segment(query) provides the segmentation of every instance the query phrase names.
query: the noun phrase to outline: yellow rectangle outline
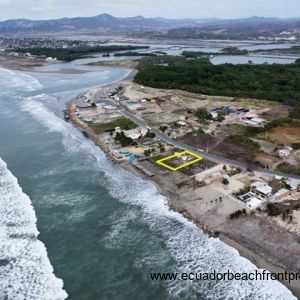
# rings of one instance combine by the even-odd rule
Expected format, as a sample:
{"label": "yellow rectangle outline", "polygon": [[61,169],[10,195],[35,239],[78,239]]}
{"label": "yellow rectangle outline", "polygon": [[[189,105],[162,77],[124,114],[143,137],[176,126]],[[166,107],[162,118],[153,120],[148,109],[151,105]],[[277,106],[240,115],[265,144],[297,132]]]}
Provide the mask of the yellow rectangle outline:
{"label": "yellow rectangle outline", "polygon": [[[196,154],[186,150],[186,151],[181,152],[164,158],[157,161],[155,162],[158,164],[170,170],[175,171],[176,171],[183,168],[195,163],[204,159],[200,156]],[[188,154],[194,157],[195,157],[195,159],[180,166],[175,168],[170,166],[164,162],[173,158],[179,157],[185,154]]]}

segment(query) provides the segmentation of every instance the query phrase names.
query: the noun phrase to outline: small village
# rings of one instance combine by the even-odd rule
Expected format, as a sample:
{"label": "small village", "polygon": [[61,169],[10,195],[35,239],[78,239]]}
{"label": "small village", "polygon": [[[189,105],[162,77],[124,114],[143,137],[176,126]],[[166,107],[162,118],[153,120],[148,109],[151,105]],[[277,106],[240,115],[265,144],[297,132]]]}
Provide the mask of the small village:
{"label": "small village", "polygon": [[0,51],[8,50],[12,50],[20,48],[25,48],[29,49],[38,47],[43,48],[55,48],[53,49],[60,48],[74,48],[86,46],[94,46],[100,43],[92,41],[84,41],[67,39],[59,38],[61,39],[40,38],[18,37],[12,38],[4,37],[0,37]]}
{"label": "small village", "polygon": [[[213,105],[209,99],[193,99],[187,94],[183,95],[147,88],[126,82],[121,85],[114,85],[93,90],[79,96],[72,104],[65,113],[66,120],[75,118],[84,135],[93,139],[107,154],[114,161],[160,184],[171,193],[181,194],[181,206],[183,211],[189,211],[191,201],[202,198],[194,209],[202,214],[219,212],[219,220],[233,219],[246,214],[253,214],[267,218],[271,218],[281,226],[295,233],[300,233],[300,215],[297,209],[300,205],[300,180],[292,177],[274,176],[240,168],[224,163],[217,163],[201,157],[201,153],[209,153],[210,145],[200,148],[195,145],[201,159],[194,163],[195,156],[180,154],[185,150],[158,136],[160,132],[174,141],[185,141],[184,137],[188,135],[196,139],[195,132],[200,132],[204,135],[211,134],[216,135],[222,127],[243,125],[259,128],[270,122],[269,114],[270,108],[266,107],[253,108],[244,102],[229,105],[226,101],[214,98]],[[290,158],[295,151],[288,145],[281,145],[272,149],[272,154],[279,162]],[[130,119],[134,117],[144,123],[142,125]],[[200,109],[201,114],[192,113]],[[202,122],[198,121],[203,118]]]}
{"label": "small village", "polygon": [[300,0],[251,1],[247,0],[192,1],[34,1],[0,0],[0,122],[1,126],[0,163],[0,300],[92,300],[97,299],[126,300],[136,299],[149,300],[293,300],[300,298]]}

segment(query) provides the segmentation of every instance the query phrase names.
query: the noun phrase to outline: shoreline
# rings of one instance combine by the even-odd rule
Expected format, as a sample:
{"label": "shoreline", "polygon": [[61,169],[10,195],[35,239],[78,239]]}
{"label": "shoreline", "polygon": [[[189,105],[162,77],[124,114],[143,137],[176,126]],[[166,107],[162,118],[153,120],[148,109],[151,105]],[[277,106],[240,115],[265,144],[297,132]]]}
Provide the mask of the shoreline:
{"label": "shoreline", "polygon": [[12,70],[25,71],[33,71],[35,67],[41,67],[48,64],[43,60],[42,60],[35,58],[29,58],[13,57],[8,55],[2,54],[0,54],[0,67],[3,68]]}
{"label": "shoreline", "polygon": [[[179,195],[164,188],[160,181],[148,177],[132,165],[126,162],[119,162],[110,155],[110,149],[97,135],[93,133],[91,129],[74,114],[75,101],[79,95],[67,103],[67,110],[70,117],[70,123],[77,128],[83,130],[86,134],[105,154],[108,159],[117,164],[122,168],[134,175],[153,184],[156,188],[158,193],[166,197],[168,206],[170,210],[180,213],[185,218],[190,221],[211,238],[217,238],[222,242],[238,251],[239,255],[245,258],[255,265],[259,269],[265,269],[272,273],[283,273],[288,270],[272,261],[272,256],[270,260],[259,254],[252,249],[250,249],[243,243],[239,240],[235,239],[227,234],[226,232],[219,232],[216,228],[212,228],[203,221],[196,218],[186,209],[178,205]],[[290,283],[282,281],[280,282],[287,287],[298,299],[300,296],[300,288],[299,281],[294,280]],[[117,83],[121,83],[126,80],[132,80],[134,73],[138,70],[133,70],[125,77]],[[116,83],[114,82],[102,86],[100,87],[111,86]]]}
{"label": "shoreline", "polygon": [[[171,201],[172,197],[179,197],[176,195],[170,193],[162,188],[159,183],[147,177],[141,172],[137,170],[134,166],[124,163],[123,164],[119,164],[122,168],[136,176],[140,178],[153,184],[157,188],[158,193],[166,197],[169,209],[173,211],[181,214],[186,219],[194,224],[207,235],[211,238],[216,238],[228,246],[238,251],[239,255],[245,258],[253,264],[259,269],[265,269],[272,273],[283,273],[287,270],[271,262],[260,256],[252,250],[248,249],[242,244],[223,233],[217,235],[214,231],[209,229],[206,225],[193,218],[187,211],[183,211],[174,206]],[[300,288],[299,284],[295,281],[291,281],[291,283],[285,282],[281,282],[284,286],[288,288],[297,298],[300,298]]]}
{"label": "shoreline", "polygon": [[[193,223],[206,234],[210,237],[218,238],[222,242],[238,251],[239,255],[247,259],[259,268],[268,270],[275,273],[282,272],[284,273],[285,269],[272,261],[272,259],[268,260],[251,249],[247,248],[241,241],[234,239],[224,232],[219,233],[219,231],[209,227],[203,220],[200,220],[187,211],[188,210],[178,205],[179,199],[180,197],[175,192],[171,192],[162,186],[159,180],[151,179],[138,170],[132,165],[125,162],[121,163],[117,161],[110,155],[108,146],[90,130],[87,125],[80,120],[74,113],[75,100],[82,94],[80,94],[66,103],[68,114],[70,117],[70,122],[73,126],[86,132],[89,138],[105,153],[106,157],[127,171],[140,178],[149,182],[155,186],[158,193],[166,197],[168,206],[170,210],[180,213],[185,218]],[[93,87],[84,93],[92,92],[96,89],[110,86],[127,81],[132,81],[135,75],[138,71],[132,68],[125,68],[129,70],[128,74],[122,79],[107,83],[103,85]],[[298,281],[292,281],[291,283],[281,282],[284,285],[292,292],[294,296],[300,298],[300,286]],[[8,64],[8,65],[2,67],[4,68],[22,71],[35,71],[30,69],[35,66],[20,66],[13,68]],[[107,68],[115,68],[112,66],[107,66]],[[57,72],[50,72],[53,73],[59,73],[59,69]],[[0,60],[0,66],[2,65]]]}

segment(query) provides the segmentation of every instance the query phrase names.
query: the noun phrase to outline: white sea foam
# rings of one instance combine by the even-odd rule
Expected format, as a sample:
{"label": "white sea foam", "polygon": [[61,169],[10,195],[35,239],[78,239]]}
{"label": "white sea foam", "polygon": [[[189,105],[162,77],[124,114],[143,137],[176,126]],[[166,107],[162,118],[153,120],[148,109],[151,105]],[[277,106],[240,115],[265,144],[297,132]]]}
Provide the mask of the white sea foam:
{"label": "white sea foam", "polygon": [[28,74],[20,73],[17,74],[21,75],[23,82],[27,83],[27,89],[30,91],[34,91],[41,90],[43,87],[39,81],[35,78]]}
{"label": "white sea foam", "polygon": [[[171,255],[177,263],[177,272],[210,272],[214,270],[221,272],[229,270],[233,272],[248,272],[257,269],[251,262],[239,255],[238,251],[228,246],[217,239],[210,238],[206,235],[193,224],[177,213],[168,209],[166,198],[159,194],[154,186],[113,165],[104,155],[90,140],[86,140],[82,135],[72,129],[70,125],[59,119],[34,98],[29,98],[23,104],[23,108],[30,113],[51,131],[61,132],[63,139],[63,144],[66,150],[73,152],[83,151],[91,154],[97,160],[99,169],[105,173],[108,180],[104,183],[112,195],[125,203],[140,206],[143,216],[143,221],[155,232],[163,237]],[[278,282],[272,281],[224,281],[213,284],[209,282],[197,282],[175,281],[167,286],[171,298],[192,290],[208,299],[276,299],[281,300],[296,299],[287,288]],[[107,239],[115,239],[120,231],[127,224],[126,220],[116,227]]]}
{"label": "white sea foam", "polygon": [[13,90],[29,91],[34,91],[42,89],[42,86],[39,81],[35,78],[27,74],[19,72],[15,72],[11,70],[0,68],[0,85],[3,86],[7,87]]}
{"label": "white sea foam", "polygon": [[95,153],[103,159],[106,156],[101,152],[98,149],[91,140],[86,140],[81,133],[77,130],[70,124],[66,122],[58,117],[41,103],[45,98],[50,96],[42,94],[33,97],[29,97],[20,102],[23,110],[29,113],[44,126],[48,129],[49,132],[57,132],[61,134],[63,138],[62,141],[64,146],[67,151],[72,152],[84,151],[90,154],[92,159],[98,159]]}
{"label": "white sea foam", "polygon": [[54,113],[49,111],[40,101],[44,101],[42,100],[48,96],[44,94],[41,94],[36,96],[26,98],[25,97],[23,101],[21,101],[22,109],[25,111],[29,112],[31,114],[51,132],[54,132],[67,133],[65,126],[64,121],[56,117]]}
{"label": "white sea foam", "polygon": [[[111,222],[114,223],[113,230],[109,232],[108,233],[108,234],[104,240],[107,246],[107,248],[111,248],[114,249],[120,247],[122,247],[119,236],[122,231],[128,231],[128,224],[137,220],[137,215],[132,211],[128,213],[124,216],[123,212],[121,213],[117,211],[118,212],[116,212],[110,216]],[[126,243],[128,243],[128,238],[126,235]],[[136,238],[136,236],[133,237]]]}
{"label": "white sea foam", "polygon": [[54,276],[53,269],[47,256],[47,252],[43,243],[38,240],[38,231],[36,225],[36,217],[28,195],[24,194],[16,179],[8,169],[4,161],[0,158],[0,299],[15,300],[22,299],[45,300],[55,300],[66,299],[67,295],[63,288],[63,282]]}
{"label": "white sea foam", "polygon": [[[158,233],[163,237],[168,248],[172,256],[176,261],[177,265],[177,272],[212,272],[215,270],[218,272],[225,272],[229,270],[232,272],[251,272],[258,268],[250,262],[239,255],[238,251],[228,246],[217,239],[210,238],[201,231],[192,223],[184,218],[179,214],[169,210],[165,197],[159,194],[154,186],[134,177],[130,174],[108,164],[104,162],[101,166],[109,180],[107,187],[113,196],[119,199],[123,202],[138,205],[142,208],[143,219],[154,232]],[[208,299],[296,299],[287,288],[278,282],[274,281],[223,281],[213,285],[211,282],[197,282],[175,281],[168,285],[169,292],[171,298],[182,293],[193,290]]]}

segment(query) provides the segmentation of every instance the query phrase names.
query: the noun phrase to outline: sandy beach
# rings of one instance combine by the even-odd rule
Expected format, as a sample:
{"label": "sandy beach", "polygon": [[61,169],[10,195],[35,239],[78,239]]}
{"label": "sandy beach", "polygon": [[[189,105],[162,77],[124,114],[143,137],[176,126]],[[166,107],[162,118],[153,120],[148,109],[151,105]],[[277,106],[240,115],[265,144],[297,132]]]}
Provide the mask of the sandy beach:
{"label": "sandy beach", "polygon": [[[225,243],[239,251],[240,255],[248,259],[261,269],[267,269],[272,273],[285,272],[300,273],[300,260],[299,241],[298,237],[284,230],[275,224],[255,216],[249,216],[235,220],[229,220],[228,216],[230,212],[235,211],[238,203],[233,204],[231,198],[223,197],[222,203],[217,203],[210,204],[210,198],[219,198],[221,194],[216,191],[205,188],[199,188],[195,191],[185,187],[179,188],[174,185],[174,181],[169,181],[165,176],[163,180],[161,176],[148,177],[129,163],[125,162],[120,164],[121,167],[141,178],[151,182],[155,185],[159,193],[165,196],[171,209],[180,213],[185,217],[195,223],[199,228],[212,237],[218,238]],[[82,130],[106,153],[108,158],[117,163],[118,163],[110,154],[108,146],[83,122],[74,114],[75,106],[75,98],[67,104],[70,119],[74,126]],[[300,280],[289,282],[281,282],[285,285],[298,297],[300,297]],[[128,83],[132,79],[135,73],[131,72],[126,79]],[[151,163],[143,162],[146,166],[151,172]],[[194,198],[195,194],[201,195],[201,198]]]}
{"label": "sandy beach", "polygon": [[0,54],[0,65],[1,67],[15,70],[30,70],[30,71],[35,67],[39,67],[45,64],[44,60],[39,59],[31,57],[17,57],[11,56],[4,54]]}
{"label": "sandy beach", "polygon": [[[259,219],[257,216],[249,216],[235,220],[228,220],[229,212],[236,211],[237,203],[232,204],[232,199],[224,197],[222,203],[211,203],[210,198],[215,199],[221,197],[218,191],[201,188],[192,189],[187,187],[178,188],[173,181],[161,176],[148,177],[132,165],[126,162],[120,164],[111,156],[109,147],[82,121],[78,118],[74,112],[76,107],[75,102],[76,98],[67,103],[67,108],[68,114],[73,125],[82,131],[100,147],[106,154],[108,158],[118,164],[123,168],[137,176],[155,185],[159,193],[166,196],[170,209],[178,212],[198,226],[202,230],[210,236],[214,238],[218,238],[225,243],[239,251],[240,255],[246,258],[255,264],[259,268],[268,270],[275,273],[288,271],[286,272],[300,273],[300,262],[299,239],[297,236],[285,231],[277,225],[266,220]],[[0,65],[6,68],[34,71],[33,67],[41,66],[41,62],[19,60],[14,58],[7,60],[2,56],[0,56]],[[298,297],[300,297],[300,280],[289,282],[282,282]],[[50,71],[51,73],[80,74],[86,72],[83,70],[66,69],[60,70]],[[121,81],[132,82],[137,70],[130,68],[131,72]],[[99,87],[115,87],[121,83],[119,81]],[[94,88],[84,94],[94,95],[92,94],[98,90]],[[151,170],[151,165],[148,161],[143,163]],[[196,194],[202,197],[195,197]]]}

